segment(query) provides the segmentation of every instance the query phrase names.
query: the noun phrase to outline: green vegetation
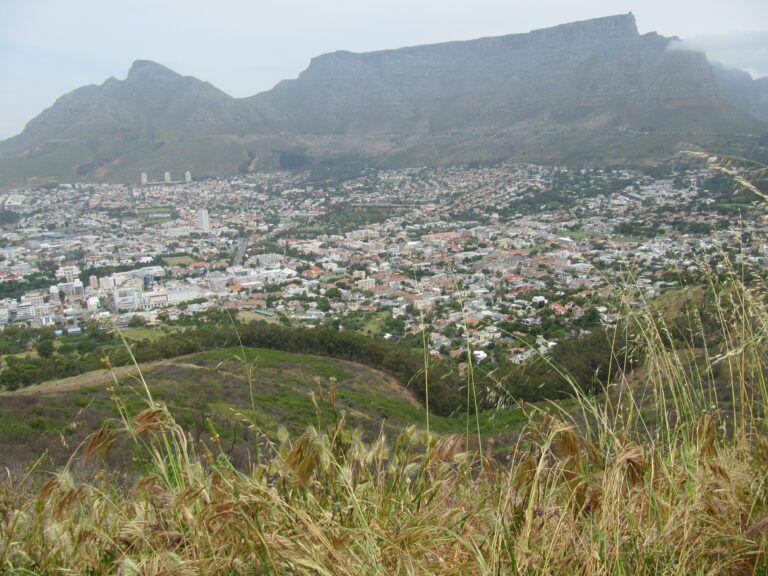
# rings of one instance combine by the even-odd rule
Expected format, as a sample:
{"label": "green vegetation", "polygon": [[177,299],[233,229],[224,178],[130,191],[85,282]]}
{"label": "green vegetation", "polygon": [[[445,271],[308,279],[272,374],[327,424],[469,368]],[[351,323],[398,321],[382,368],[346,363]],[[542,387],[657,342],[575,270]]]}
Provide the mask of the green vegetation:
{"label": "green vegetation", "polygon": [[11,225],[16,223],[21,219],[21,215],[13,211],[5,209],[0,209],[0,225]]}
{"label": "green vegetation", "polygon": [[[424,411],[376,389],[349,363],[238,347],[199,354],[160,372],[110,386],[106,392],[80,391],[70,397],[88,408],[111,403],[117,420],[91,434],[62,471],[38,486],[26,474],[1,484],[0,565],[9,573],[48,574],[64,566],[81,573],[178,572],[245,574],[599,574],[614,575],[765,574],[768,569],[767,421],[768,395],[768,292],[764,282],[747,285],[733,274],[657,306],[629,293],[624,299],[626,345],[614,339],[612,353],[625,370],[605,394],[585,395],[565,371],[553,376],[571,385],[573,399],[555,406],[465,414],[467,430],[444,434],[446,419],[430,418],[429,427],[380,428],[381,434],[363,435],[367,420],[425,415]],[[0,431],[22,442],[57,434],[74,446],[75,435],[54,417],[64,400],[50,397],[23,421],[1,418]],[[111,473],[110,457],[128,450],[140,470],[127,489]],[[301,414],[311,425],[283,429],[276,414]],[[523,426],[518,433],[499,440],[488,431],[501,426]],[[266,386],[259,384],[260,375],[281,366],[280,376]],[[713,387],[712,371],[727,375],[726,387]],[[334,376],[312,384],[314,368]],[[706,362],[686,363],[694,346]],[[217,402],[199,403],[198,393]],[[284,338],[308,337],[286,332]]]}
{"label": "green vegetation", "polygon": [[56,279],[53,273],[44,272],[39,272],[26,275],[23,280],[7,280],[0,283],[0,298],[4,298],[17,299],[29,291],[38,290],[47,290],[51,284],[56,284]]}
{"label": "green vegetation", "polygon": [[[105,343],[99,351],[107,366],[187,354],[128,374],[116,367],[106,388],[58,385],[44,397],[17,392],[2,397],[0,427],[6,451],[35,450],[54,437],[73,454],[56,473],[39,480],[46,456],[23,470],[8,470],[0,486],[0,570],[13,574],[83,573],[88,574],[192,573],[329,575],[388,574],[452,574],[757,575],[768,574],[768,279],[763,270],[719,263],[704,275],[705,282],[649,302],[628,284],[618,288],[614,307],[623,319],[614,330],[593,332],[560,344],[523,369],[502,365],[498,374],[484,374],[469,351],[458,373],[413,352],[414,338],[401,345],[330,328],[306,329],[262,324],[199,326],[149,342]],[[42,333],[25,341],[51,363],[96,345],[87,334],[42,345],[51,335]],[[113,419],[99,428],[87,418],[101,410]],[[361,361],[388,371],[388,376],[338,358]],[[413,401],[391,376],[409,385],[421,404]],[[529,404],[538,393],[559,401]],[[33,355],[13,361],[33,364]]]}
{"label": "green vegetation", "polygon": [[195,261],[192,257],[188,256],[176,256],[172,257],[162,258],[166,266],[182,266],[190,264]]}
{"label": "green vegetation", "polygon": [[[199,326],[191,326],[184,330],[131,342],[128,348],[119,335],[94,326],[86,327],[84,334],[64,336],[50,358],[36,358],[23,355],[5,357],[6,366],[0,371],[0,387],[10,390],[53,379],[72,376],[100,368],[106,359],[113,366],[125,366],[135,361],[146,362],[230,346],[239,343],[248,346],[269,348],[291,352],[325,356],[358,362],[389,373],[407,386],[420,398],[424,397],[423,359],[406,345],[400,345],[347,331],[341,332],[329,327],[311,329],[280,326],[259,322],[232,326],[229,314],[212,309],[206,312],[210,322]],[[430,367],[436,378],[432,385],[435,395],[430,407],[437,414],[448,415],[463,408],[462,379],[451,365],[439,363]]]}
{"label": "green vegetation", "polygon": [[174,332],[179,330],[179,327],[169,326],[162,329],[145,327],[130,327],[121,329],[121,334],[128,340],[147,340],[152,341],[160,339],[168,332]]}
{"label": "green vegetation", "polygon": [[[176,420],[196,442],[210,437],[210,425],[227,445],[230,458],[241,467],[247,467],[255,427],[267,438],[277,442],[279,426],[295,435],[302,434],[307,424],[318,421],[315,400],[326,393],[331,380],[336,389],[336,402],[367,440],[373,441],[383,429],[394,435],[412,423],[424,428],[426,420],[424,410],[392,377],[360,365],[333,359],[289,353],[275,350],[233,347],[183,357],[177,360],[144,365],[142,373],[154,398],[170,407]],[[105,421],[120,417],[107,389],[112,379],[108,372],[103,371],[48,385],[29,393],[4,395],[0,404],[0,439],[5,449],[0,456],[0,466],[14,466],[26,461],[32,445],[37,453],[46,453],[43,469],[54,469],[65,464],[72,453],[68,446],[76,446]],[[140,411],[141,392],[135,371],[115,370],[121,393]],[[110,454],[110,467],[133,474],[132,451],[121,447]],[[445,432],[461,431],[465,422],[459,418],[433,417],[433,421]],[[320,422],[329,423],[330,414],[324,414]],[[59,441],[62,434],[67,443]]]}
{"label": "green vegetation", "polygon": [[363,207],[355,207],[340,205],[330,210],[319,219],[311,222],[305,226],[291,230],[291,236],[313,238],[321,234],[342,234],[349,231],[360,229],[372,224],[383,222],[394,215],[404,213],[407,209],[403,207],[378,206],[374,205]]}

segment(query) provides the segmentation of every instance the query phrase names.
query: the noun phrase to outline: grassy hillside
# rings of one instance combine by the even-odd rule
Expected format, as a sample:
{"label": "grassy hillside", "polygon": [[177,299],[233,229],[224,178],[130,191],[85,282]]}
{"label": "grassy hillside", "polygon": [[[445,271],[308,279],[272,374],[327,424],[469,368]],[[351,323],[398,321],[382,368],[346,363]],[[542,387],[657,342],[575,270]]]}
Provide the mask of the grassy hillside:
{"label": "grassy hillside", "polygon": [[[343,416],[348,424],[358,429],[365,440],[372,441],[381,433],[393,438],[410,425],[425,428],[427,415],[420,403],[392,377],[359,364],[333,359],[255,348],[227,348],[143,365],[140,376],[135,367],[116,368],[112,372],[105,370],[26,388],[0,396],[0,467],[16,468],[44,454],[42,467],[53,470],[66,463],[75,448],[104,422],[119,419],[118,404],[123,403],[133,416],[145,407],[142,375],[154,399],[163,404],[195,442],[209,442],[215,434],[234,463],[245,470],[259,449],[276,440],[281,427],[292,436],[298,436],[310,426],[325,427]],[[520,426],[524,419],[520,409],[484,412],[480,424],[482,430],[490,433],[507,432]],[[462,432],[466,426],[465,416],[445,417],[431,415],[430,426],[437,433]],[[131,450],[111,451],[108,464],[113,467],[131,470]],[[328,398],[332,387],[335,395],[335,411],[328,407]]]}
{"label": "grassy hillside", "polygon": [[[762,280],[747,285],[734,275],[708,287],[709,301],[693,290],[661,303],[662,312],[628,297],[627,326],[636,350],[642,351],[643,372],[628,380],[617,375],[607,397],[575,395],[568,412],[529,410],[518,432],[495,457],[488,428],[471,424],[481,434],[426,434],[424,413],[385,376],[346,362],[254,349],[207,352],[147,366],[143,380],[125,376],[109,390],[67,382],[3,396],[1,422],[40,432],[77,406],[82,424],[98,409],[117,416],[114,425],[91,434],[68,465],[42,483],[31,468],[27,476],[6,475],[0,483],[0,568],[9,574],[50,574],[68,570],[89,574],[294,574],[298,575],[441,574],[763,575],[768,573],[768,428],[765,416],[768,403],[768,293]],[[706,393],[710,366],[729,376],[730,406]],[[698,371],[681,361],[697,342],[699,325],[706,326],[705,362]],[[109,459],[122,452],[135,459],[139,477],[119,477]],[[431,431],[464,431],[464,418],[430,418]],[[73,430],[48,430],[73,452],[81,424]],[[241,458],[264,448],[245,470]],[[672,325],[675,318],[689,318],[691,323]]]}

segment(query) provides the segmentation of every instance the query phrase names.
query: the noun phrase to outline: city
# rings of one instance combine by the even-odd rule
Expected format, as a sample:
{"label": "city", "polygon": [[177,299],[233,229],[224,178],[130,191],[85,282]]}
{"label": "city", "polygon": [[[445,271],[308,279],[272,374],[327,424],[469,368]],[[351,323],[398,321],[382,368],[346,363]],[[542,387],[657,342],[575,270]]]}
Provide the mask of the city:
{"label": "city", "polygon": [[59,332],[77,330],[90,319],[109,326],[155,325],[205,313],[212,306],[232,310],[243,320],[326,325],[396,340],[427,331],[430,355],[447,357],[460,356],[471,348],[477,361],[505,359],[521,362],[598,323],[610,325],[618,319],[603,303],[618,283],[649,298],[698,277],[725,260],[766,265],[766,244],[748,241],[761,220],[750,217],[752,199],[736,198],[722,177],[705,169],[693,169],[658,180],[631,170],[582,170],[502,163],[491,167],[422,168],[374,172],[324,188],[306,184],[307,173],[277,172],[213,180],[173,182],[167,172],[163,182],[121,186],[97,184],[67,185],[12,191],[3,198],[5,213],[18,221],[2,232],[0,326],[55,327]]}

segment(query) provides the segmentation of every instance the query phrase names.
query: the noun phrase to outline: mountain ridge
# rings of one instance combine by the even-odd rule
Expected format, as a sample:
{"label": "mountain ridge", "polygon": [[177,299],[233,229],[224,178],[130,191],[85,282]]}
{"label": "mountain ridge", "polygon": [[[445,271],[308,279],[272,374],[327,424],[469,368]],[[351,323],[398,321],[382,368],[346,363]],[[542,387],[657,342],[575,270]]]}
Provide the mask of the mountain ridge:
{"label": "mountain ridge", "polygon": [[273,89],[245,98],[234,98],[210,84],[148,60],[134,61],[124,81],[110,78],[102,84],[81,87],[65,95],[27,124],[22,134],[0,143],[0,184],[41,178],[134,181],[141,171],[190,170],[197,176],[230,174],[248,168],[301,168],[338,161],[385,166],[458,163],[512,159],[547,162],[616,163],[631,161],[653,163],[670,154],[683,143],[715,146],[721,139],[765,133],[768,120],[768,83],[710,64],[703,53],[672,49],[674,39],[651,33],[639,35],[632,13],[560,25],[526,33],[359,53],[340,51],[315,56],[297,78],[280,81]]}

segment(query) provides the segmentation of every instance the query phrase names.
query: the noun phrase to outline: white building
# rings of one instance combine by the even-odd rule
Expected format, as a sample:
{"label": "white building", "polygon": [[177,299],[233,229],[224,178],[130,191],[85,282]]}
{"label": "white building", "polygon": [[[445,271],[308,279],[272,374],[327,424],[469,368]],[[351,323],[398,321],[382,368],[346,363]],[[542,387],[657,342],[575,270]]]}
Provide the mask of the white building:
{"label": "white building", "polygon": [[373,289],[376,285],[376,280],[373,278],[363,278],[356,281],[356,286],[362,290],[369,290]]}
{"label": "white building", "polygon": [[205,209],[199,209],[198,212],[198,220],[199,228],[204,232],[210,232],[209,212]]}

